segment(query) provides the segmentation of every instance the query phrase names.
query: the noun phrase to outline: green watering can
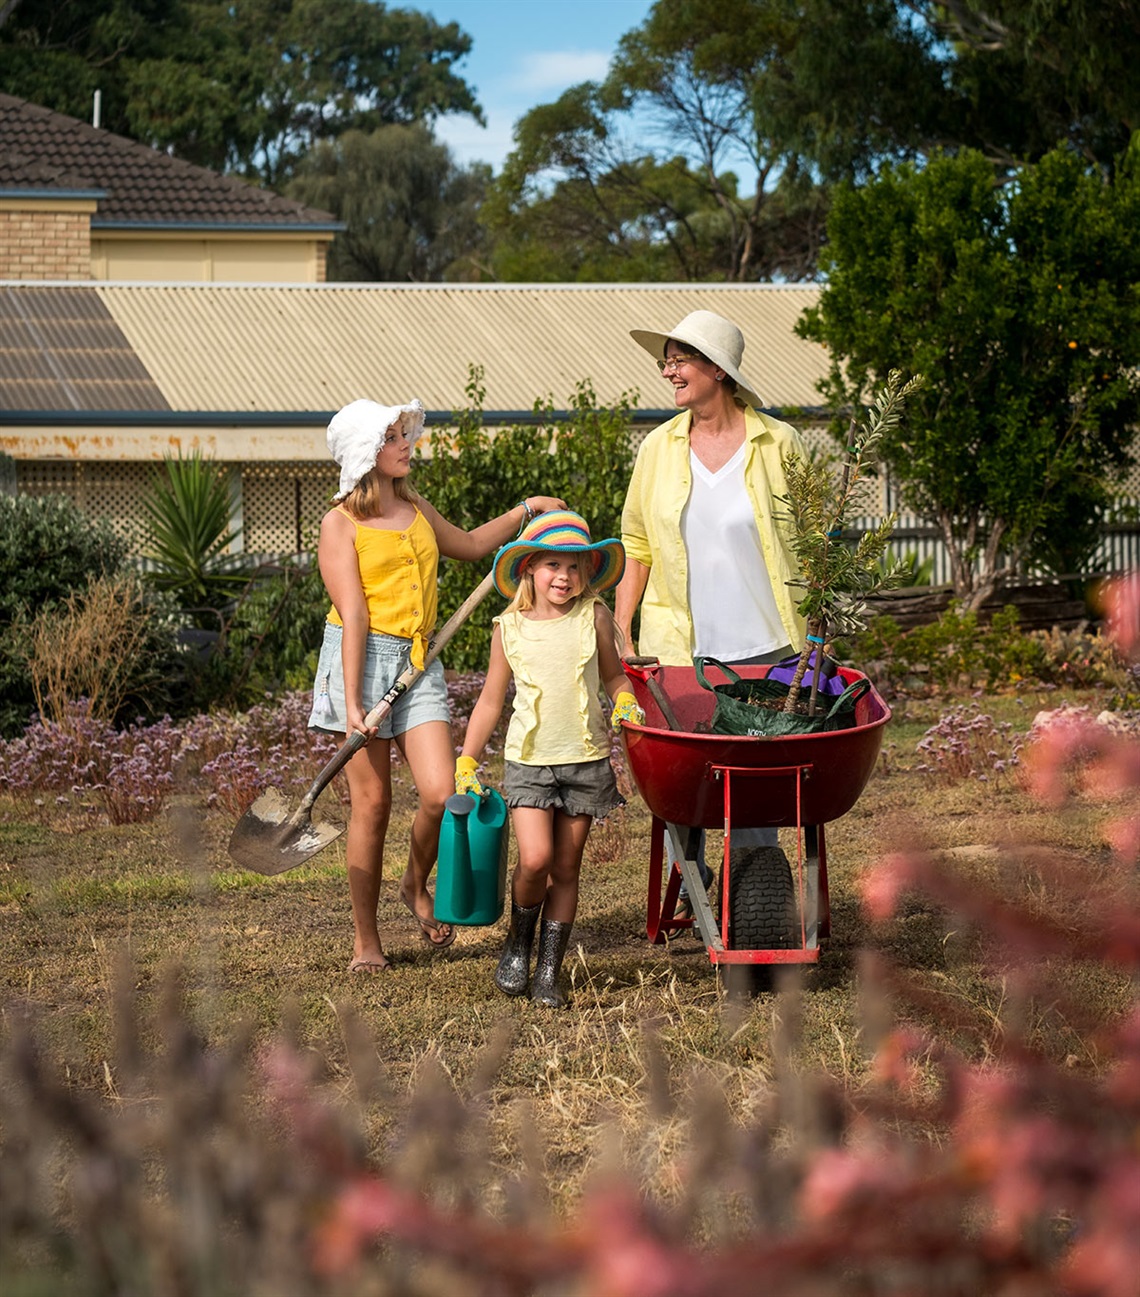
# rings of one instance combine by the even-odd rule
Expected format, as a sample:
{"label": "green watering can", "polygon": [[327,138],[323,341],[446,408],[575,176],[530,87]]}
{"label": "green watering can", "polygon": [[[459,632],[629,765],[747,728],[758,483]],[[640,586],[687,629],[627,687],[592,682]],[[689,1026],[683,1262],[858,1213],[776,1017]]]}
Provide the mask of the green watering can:
{"label": "green watering can", "polygon": [[502,916],[506,886],[508,836],[508,812],[503,798],[495,790],[487,790],[482,798],[457,793],[447,799],[441,828],[434,910],[436,920],[454,925],[483,926],[493,924]]}

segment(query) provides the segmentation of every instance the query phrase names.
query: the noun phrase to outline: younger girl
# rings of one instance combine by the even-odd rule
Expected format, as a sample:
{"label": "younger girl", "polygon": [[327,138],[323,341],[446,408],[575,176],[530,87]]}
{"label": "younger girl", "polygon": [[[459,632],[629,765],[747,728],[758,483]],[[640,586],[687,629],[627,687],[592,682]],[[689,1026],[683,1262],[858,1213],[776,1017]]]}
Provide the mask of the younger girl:
{"label": "younger girl", "polygon": [[368,741],[345,766],[351,804],[346,857],[354,931],[352,972],[376,972],[391,967],[381,947],[377,918],[384,846],[391,804],[390,750],[393,740],[410,766],[419,799],[407,865],[397,891],[428,944],[441,949],[454,941],[454,930],[435,921],[427,880],[436,860],[444,802],[451,789],[452,746],[446,688],[438,659],[400,699],[378,728],[366,729],[364,719],[410,661],[421,668],[436,621],[438,556],[474,561],[490,553],[540,510],[563,507],[558,498],[535,496],[467,533],[450,523],[408,485],[412,449],[424,425],[424,410],[418,399],[394,408],[359,399],[339,410],[327,428],[328,447],[341,469],[337,502],[322,520],[318,549],[319,569],[331,600],[318,667],[310,727],[348,735],[359,730]]}
{"label": "younger girl", "polygon": [[495,587],[512,602],[495,622],[486,681],[473,711],[455,771],[455,791],[482,795],[475,767],[503,711],[508,686],[513,675],[517,691],[505,745],[504,789],[518,848],[519,862],[513,878],[510,931],[494,977],[497,987],[510,996],[527,992],[535,927],[541,924],[531,999],[558,1008],[567,1003],[558,981],[577,907],[579,871],[591,823],[622,804],[609,758],[610,740],[599,696],[600,682],[615,703],[612,722],[616,730],[624,718],[641,723],[645,717],[626,688],[611,613],[595,595],[616,585],[624,566],[624,550],[616,538],[592,543],[587,523],[578,514],[563,510],[540,515],[524,527],[518,539],[502,547],[495,558]]}

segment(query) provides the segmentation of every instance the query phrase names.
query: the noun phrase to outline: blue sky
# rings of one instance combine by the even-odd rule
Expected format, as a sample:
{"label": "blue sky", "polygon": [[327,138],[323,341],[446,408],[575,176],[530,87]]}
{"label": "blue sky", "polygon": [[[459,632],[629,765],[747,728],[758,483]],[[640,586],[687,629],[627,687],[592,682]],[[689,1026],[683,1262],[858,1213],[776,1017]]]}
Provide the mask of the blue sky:
{"label": "blue sky", "polygon": [[602,79],[621,35],[644,22],[652,6],[652,0],[427,0],[423,3],[392,0],[392,6],[422,10],[442,23],[455,21],[472,39],[472,52],[456,69],[473,88],[488,121],[486,130],[468,118],[443,118],[437,126],[436,136],[448,144],[458,164],[488,161],[497,173],[512,146],[512,126],[530,107],[555,100],[562,91],[582,81]]}

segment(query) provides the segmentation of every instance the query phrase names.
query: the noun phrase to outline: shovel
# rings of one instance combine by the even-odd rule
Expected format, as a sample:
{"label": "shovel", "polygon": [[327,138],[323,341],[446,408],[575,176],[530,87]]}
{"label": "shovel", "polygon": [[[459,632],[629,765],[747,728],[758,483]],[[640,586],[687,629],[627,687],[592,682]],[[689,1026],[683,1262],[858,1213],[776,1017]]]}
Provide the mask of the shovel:
{"label": "shovel", "polygon": [[644,682],[662,714],[670,731],[679,731],[681,727],[669,701],[656,677],[656,673],[660,666],[659,658],[655,657],[632,657],[624,659],[624,664],[634,669],[634,674]]}
{"label": "shovel", "polygon": [[[275,875],[301,864],[341,835],[343,828],[326,822],[314,824],[309,817],[315,800],[336,774],[367,741],[363,732],[354,731],[323,767],[295,811],[291,813],[286,798],[278,788],[270,787],[255,800],[235,826],[228,847],[230,856],[243,867],[265,875]],[[419,678],[470,614],[492,589],[493,569],[429,642],[423,669],[408,665],[381,699],[365,718],[366,728],[377,726],[391,711],[395,703]]]}

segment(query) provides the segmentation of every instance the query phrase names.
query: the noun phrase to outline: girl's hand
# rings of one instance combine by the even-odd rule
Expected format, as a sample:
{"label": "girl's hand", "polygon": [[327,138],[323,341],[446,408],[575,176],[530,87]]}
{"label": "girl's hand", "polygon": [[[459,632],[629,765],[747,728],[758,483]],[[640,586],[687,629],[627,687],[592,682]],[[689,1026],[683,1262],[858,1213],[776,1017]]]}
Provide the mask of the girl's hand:
{"label": "girl's hand", "polygon": [[622,722],[625,721],[642,726],[645,721],[645,713],[637,703],[633,694],[627,691],[620,691],[615,698],[611,721],[612,728],[616,731],[620,732]]}
{"label": "girl's hand", "polygon": [[568,506],[564,500],[558,498],[538,495],[527,496],[525,501],[533,515],[555,510],[566,510]]}
{"label": "girl's hand", "polygon": [[455,774],[455,790],[457,794],[466,794],[481,798],[486,794],[478,779],[477,772],[477,760],[473,757],[460,756],[456,759]]}

